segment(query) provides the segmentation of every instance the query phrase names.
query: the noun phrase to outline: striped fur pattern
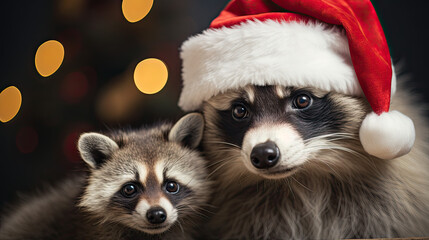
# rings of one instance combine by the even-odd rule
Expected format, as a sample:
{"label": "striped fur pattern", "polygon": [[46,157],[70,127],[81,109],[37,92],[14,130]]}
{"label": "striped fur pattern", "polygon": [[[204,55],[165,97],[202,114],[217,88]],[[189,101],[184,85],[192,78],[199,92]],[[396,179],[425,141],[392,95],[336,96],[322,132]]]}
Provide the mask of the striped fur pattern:
{"label": "striped fur pattern", "polygon": [[77,177],[26,202],[6,217],[0,229],[0,239],[131,239],[190,239],[203,216],[210,192],[210,182],[206,180],[207,176],[205,162],[195,148],[201,140],[204,123],[201,114],[188,114],[173,126],[169,124],[163,124],[134,131],[115,131],[106,135],[97,133],[86,133],[81,136],[78,146],[84,161],[90,166],[88,175]]}
{"label": "striped fur pattern", "polygon": [[[366,114],[371,111],[366,99],[316,89],[273,86],[248,86],[237,90],[231,90],[211,98],[203,106],[206,127],[203,139],[203,147],[209,161],[210,176],[216,183],[216,192],[211,202],[216,210],[205,230],[207,235],[217,239],[324,239],[429,236],[429,157],[428,130],[419,102],[408,92],[399,89],[392,100],[392,110],[398,110],[411,117],[415,123],[417,136],[415,146],[409,154],[393,160],[382,160],[367,154],[359,141],[359,127]],[[259,169],[252,165],[250,158],[253,147],[267,141],[274,141],[280,150],[280,158],[275,166],[268,169]],[[303,95],[310,99],[308,106],[301,109],[296,107]],[[234,112],[237,106],[240,114],[245,110],[247,115],[241,119],[234,118]]]}

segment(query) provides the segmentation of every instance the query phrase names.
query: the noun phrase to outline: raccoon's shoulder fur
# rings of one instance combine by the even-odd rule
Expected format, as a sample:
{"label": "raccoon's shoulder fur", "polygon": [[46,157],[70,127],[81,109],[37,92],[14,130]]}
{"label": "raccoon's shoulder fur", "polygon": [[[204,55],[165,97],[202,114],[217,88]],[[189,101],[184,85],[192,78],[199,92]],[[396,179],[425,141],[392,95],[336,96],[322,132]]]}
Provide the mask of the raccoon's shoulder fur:
{"label": "raccoon's shoulder fur", "polygon": [[[218,209],[207,226],[208,235],[215,234],[217,239],[324,239],[429,236],[429,156],[428,127],[421,106],[412,93],[399,87],[392,100],[391,110],[398,110],[413,119],[417,134],[415,144],[410,153],[392,160],[382,160],[367,154],[359,141],[359,126],[370,109],[366,99],[325,92],[316,89],[286,88],[278,86],[261,87],[249,86],[242,89],[227,92],[214,97],[205,103],[203,109],[206,125],[203,143],[204,151],[211,165],[210,174],[216,183],[216,191],[211,203]],[[281,152],[279,163],[269,170],[255,168],[251,163],[249,147],[268,140],[277,142]],[[296,97],[304,95],[312,98],[314,109],[309,108],[301,111],[293,107]],[[246,120],[236,119],[245,115],[249,114]]]}
{"label": "raccoon's shoulder fur", "polygon": [[76,176],[32,198],[27,200],[4,216],[0,230],[0,239],[103,239],[190,239],[194,233],[196,224],[201,218],[210,193],[210,182],[206,180],[207,174],[204,160],[195,149],[201,140],[204,122],[200,114],[193,113],[185,116],[175,124],[162,124],[134,131],[115,131],[105,135],[98,133],[85,133],[80,137],[78,145],[82,157],[89,167],[87,173]]}

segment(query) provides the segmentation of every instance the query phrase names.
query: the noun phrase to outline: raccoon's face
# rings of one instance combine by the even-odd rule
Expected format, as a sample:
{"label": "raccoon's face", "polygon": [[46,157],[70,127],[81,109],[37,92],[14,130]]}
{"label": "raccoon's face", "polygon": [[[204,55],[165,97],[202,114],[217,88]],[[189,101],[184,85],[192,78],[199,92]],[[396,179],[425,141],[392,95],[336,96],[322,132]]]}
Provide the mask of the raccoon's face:
{"label": "raccoon's face", "polygon": [[84,160],[93,165],[87,186],[80,205],[92,214],[101,218],[105,221],[119,223],[134,229],[151,234],[159,234],[164,232],[173,225],[190,217],[206,203],[210,188],[207,177],[204,161],[194,149],[201,140],[203,128],[203,117],[198,114],[190,114],[182,118],[170,131],[170,127],[162,126],[137,132],[123,133],[116,133],[112,138],[96,133],[83,134],[79,142],[79,148]]}
{"label": "raccoon's face", "polygon": [[311,168],[332,171],[332,165],[345,166],[349,163],[334,162],[334,158],[325,157],[329,155],[360,152],[361,146],[358,139],[359,126],[369,109],[369,104],[362,98],[355,98],[335,93],[331,93],[309,88],[300,88],[273,86],[248,86],[240,90],[227,92],[216,96],[204,103],[203,111],[206,122],[206,127],[203,144],[211,159],[215,159],[218,168],[224,168],[224,170],[215,169],[218,171],[228,171],[233,175],[247,176],[252,175],[270,179],[284,178],[298,171]]}

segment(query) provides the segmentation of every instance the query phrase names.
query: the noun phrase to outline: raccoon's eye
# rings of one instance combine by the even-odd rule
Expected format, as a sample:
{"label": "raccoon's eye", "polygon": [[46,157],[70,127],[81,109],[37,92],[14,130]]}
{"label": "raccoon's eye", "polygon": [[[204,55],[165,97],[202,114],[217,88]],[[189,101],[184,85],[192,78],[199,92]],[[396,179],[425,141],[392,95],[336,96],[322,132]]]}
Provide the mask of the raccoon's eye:
{"label": "raccoon's eye", "polygon": [[241,104],[237,104],[233,106],[232,111],[233,118],[236,120],[241,120],[247,117],[248,117],[248,112],[245,106]]}
{"label": "raccoon's eye", "polygon": [[137,186],[135,184],[129,183],[131,184],[127,184],[123,186],[121,190],[121,194],[125,197],[130,198],[135,196],[137,192]]}
{"label": "raccoon's eye", "polygon": [[311,97],[305,94],[301,94],[296,97],[293,103],[295,108],[302,109],[306,108],[310,105],[311,101]]}
{"label": "raccoon's eye", "polygon": [[179,192],[180,187],[179,184],[173,181],[168,181],[165,186],[166,191],[171,194],[175,194]]}

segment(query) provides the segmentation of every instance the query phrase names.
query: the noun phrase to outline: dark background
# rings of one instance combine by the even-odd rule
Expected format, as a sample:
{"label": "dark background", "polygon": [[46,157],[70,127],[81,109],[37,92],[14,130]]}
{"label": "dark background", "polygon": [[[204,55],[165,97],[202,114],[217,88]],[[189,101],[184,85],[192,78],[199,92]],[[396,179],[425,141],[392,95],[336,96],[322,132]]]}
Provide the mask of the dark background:
{"label": "dark background", "polygon": [[[0,208],[6,203],[16,200],[19,192],[30,192],[48,182],[52,183],[76,171],[81,165],[75,146],[79,134],[84,131],[95,131],[121,127],[136,127],[161,119],[177,120],[183,112],[176,106],[181,87],[179,49],[181,43],[189,37],[207,28],[211,20],[218,14],[228,1],[224,0],[209,1],[187,0],[155,0],[152,9],[144,19],[136,23],[129,23],[123,18],[120,0],[40,0],[36,1],[2,1],[1,8],[0,92],[8,86],[16,86],[21,92],[23,100],[17,116],[7,123],[0,123]],[[394,62],[401,63],[403,72],[412,77],[408,85],[421,95],[423,100],[415,104],[426,104],[429,100],[429,83],[426,77],[429,36],[427,14],[429,2],[422,0],[407,1],[403,0],[373,0],[374,5],[384,28]],[[169,71],[169,79],[163,90],[153,95],[146,95],[136,90],[132,77],[134,68],[138,62],[152,56],[165,61]],[[39,45],[50,39],[60,40],[65,49],[65,58],[58,71],[46,78],[40,76],[34,66],[34,55]]]}

